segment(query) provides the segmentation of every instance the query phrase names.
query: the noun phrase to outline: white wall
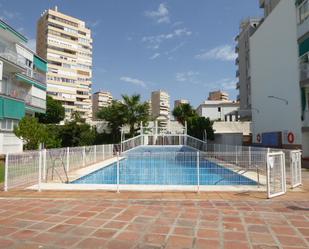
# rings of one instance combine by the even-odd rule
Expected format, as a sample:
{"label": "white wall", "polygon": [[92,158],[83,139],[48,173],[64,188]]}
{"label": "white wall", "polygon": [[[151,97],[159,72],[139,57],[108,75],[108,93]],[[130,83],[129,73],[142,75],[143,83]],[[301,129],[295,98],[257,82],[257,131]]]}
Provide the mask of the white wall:
{"label": "white wall", "polygon": [[0,133],[0,154],[13,153],[18,153],[23,151],[23,145],[22,140],[21,140],[18,138],[12,133]]}
{"label": "white wall", "polygon": [[[207,119],[207,117],[211,120],[216,120],[220,119],[224,121],[225,117],[225,115],[233,111],[239,110],[237,109],[240,107],[236,106],[208,106],[206,107],[202,107],[201,116],[206,117]],[[221,107],[221,112],[218,111],[218,107]]]}
{"label": "white wall", "polygon": [[33,86],[32,85],[31,92],[32,96],[37,97],[41,99],[47,100],[46,99],[46,92],[40,89]]}
{"label": "white wall", "polygon": [[[300,97],[299,76],[298,55],[297,32],[295,2],[290,0],[281,0],[277,6],[265,20],[264,22],[250,39],[251,78],[252,90],[252,107],[260,111],[252,111],[253,129],[253,142],[257,142],[256,137],[257,133],[282,131],[292,131],[296,136],[294,144],[301,144],[301,110]],[[283,98],[288,100],[288,105],[281,101],[267,97],[272,95]]]}

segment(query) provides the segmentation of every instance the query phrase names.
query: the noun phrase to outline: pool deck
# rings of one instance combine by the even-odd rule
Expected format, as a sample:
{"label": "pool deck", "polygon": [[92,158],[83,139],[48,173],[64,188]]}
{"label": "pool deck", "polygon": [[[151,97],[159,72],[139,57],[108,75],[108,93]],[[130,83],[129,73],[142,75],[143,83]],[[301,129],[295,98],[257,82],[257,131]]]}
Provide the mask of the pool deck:
{"label": "pool deck", "polygon": [[102,191],[33,191],[17,190],[6,192],[0,192],[0,248],[54,248],[69,248],[148,249],[213,249],[299,249],[309,248],[309,171],[303,171],[303,177],[304,185],[300,191],[289,191],[286,195],[270,200],[265,199],[265,193],[257,192],[203,192],[199,194],[186,192],[169,193],[123,192],[119,193]]}

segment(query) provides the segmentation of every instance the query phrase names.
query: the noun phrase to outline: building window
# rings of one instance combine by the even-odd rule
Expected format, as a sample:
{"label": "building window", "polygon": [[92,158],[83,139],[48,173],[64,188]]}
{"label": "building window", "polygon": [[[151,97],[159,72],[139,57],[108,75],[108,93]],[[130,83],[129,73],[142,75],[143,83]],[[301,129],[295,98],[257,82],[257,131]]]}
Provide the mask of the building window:
{"label": "building window", "polygon": [[298,8],[298,23],[300,24],[306,20],[309,16],[309,0],[305,0],[305,2],[304,0],[302,4],[301,2],[301,4]]}
{"label": "building window", "polygon": [[218,112],[221,112],[221,107],[218,107]]}
{"label": "building window", "polygon": [[0,125],[1,130],[6,131],[13,131],[14,127],[18,125],[18,120],[10,119],[4,119],[0,121],[1,124]]}

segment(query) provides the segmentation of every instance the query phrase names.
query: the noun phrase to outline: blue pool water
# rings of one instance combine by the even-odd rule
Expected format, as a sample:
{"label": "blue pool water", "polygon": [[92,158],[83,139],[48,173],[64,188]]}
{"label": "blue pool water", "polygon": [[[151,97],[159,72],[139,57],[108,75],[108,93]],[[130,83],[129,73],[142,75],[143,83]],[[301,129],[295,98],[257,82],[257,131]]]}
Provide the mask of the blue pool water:
{"label": "blue pool water", "polygon": [[[197,151],[191,148],[182,146],[156,146],[142,146],[134,149],[126,153],[120,162],[119,173],[119,184],[163,185],[197,185],[198,181],[197,158]],[[236,173],[224,167],[200,157],[199,162],[199,171],[200,185],[256,185],[256,182],[246,177]],[[117,184],[117,164],[113,163],[90,174],[71,182],[75,184]]]}

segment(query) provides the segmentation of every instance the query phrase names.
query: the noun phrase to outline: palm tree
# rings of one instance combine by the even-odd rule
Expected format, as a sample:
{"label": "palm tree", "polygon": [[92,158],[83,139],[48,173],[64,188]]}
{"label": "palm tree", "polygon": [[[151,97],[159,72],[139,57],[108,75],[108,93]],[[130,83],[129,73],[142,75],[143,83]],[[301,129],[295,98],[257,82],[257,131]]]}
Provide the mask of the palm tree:
{"label": "palm tree", "polygon": [[124,109],[124,117],[125,123],[129,125],[130,129],[129,133],[130,137],[134,137],[135,133],[139,128],[140,121],[141,122],[147,122],[149,119],[149,105],[147,102],[143,102],[143,104],[140,100],[140,95],[136,94],[131,95],[133,96],[123,95],[122,94]]}
{"label": "palm tree", "polygon": [[173,115],[177,120],[179,122],[183,125],[185,125],[185,122],[189,120],[188,119],[192,117],[197,116],[197,114],[196,112],[191,105],[186,103],[187,104],[182,104],[174,108],[173,113]]}

